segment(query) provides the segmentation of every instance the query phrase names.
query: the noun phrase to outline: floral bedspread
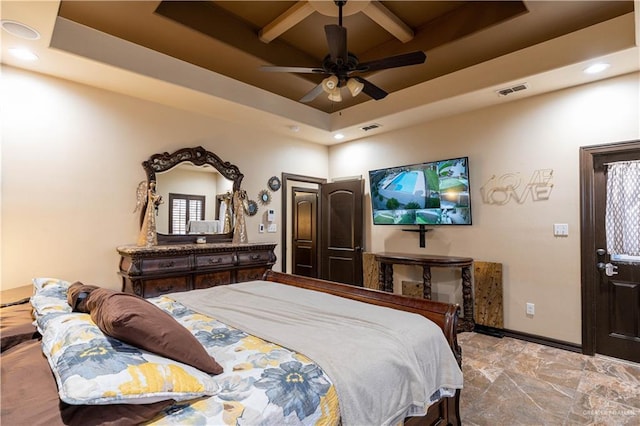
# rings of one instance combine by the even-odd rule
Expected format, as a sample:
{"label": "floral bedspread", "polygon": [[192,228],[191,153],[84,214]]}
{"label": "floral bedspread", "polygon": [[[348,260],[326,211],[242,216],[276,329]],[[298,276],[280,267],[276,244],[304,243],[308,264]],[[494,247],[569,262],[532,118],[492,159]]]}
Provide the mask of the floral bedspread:
{"label": "floral bedspread", "polygon": [[171,314],[183,325],[190,330],[224,369],[222,374],[215,376],[221,388],[217,395],[196,400],[177,403],[166,409],[162,415],[149,423],[156,425],[335,425],[341,423],[336,391],[329,378],[319,366],[305,356],[233,328],[213,318],[200,314],[165,296],[147,299]]}

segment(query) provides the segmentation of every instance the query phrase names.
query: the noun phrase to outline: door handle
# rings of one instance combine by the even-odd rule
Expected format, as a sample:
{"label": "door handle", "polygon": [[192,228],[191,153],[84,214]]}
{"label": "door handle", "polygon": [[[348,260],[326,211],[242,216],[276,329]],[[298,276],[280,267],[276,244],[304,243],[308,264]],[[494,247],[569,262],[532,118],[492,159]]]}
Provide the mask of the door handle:
{"label": "door handle", "polygon": [[596,265],[599,270],[604,270],[605,274],[606,275],[610,277],[618,274],[617,270],[618,266],[608,263],[600,262]]}

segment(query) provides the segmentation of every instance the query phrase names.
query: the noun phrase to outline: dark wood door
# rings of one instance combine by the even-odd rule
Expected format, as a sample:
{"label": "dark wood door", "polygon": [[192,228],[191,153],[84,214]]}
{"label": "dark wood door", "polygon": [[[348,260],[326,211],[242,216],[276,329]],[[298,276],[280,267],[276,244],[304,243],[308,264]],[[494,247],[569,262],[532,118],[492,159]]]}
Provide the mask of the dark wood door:
{"label": "dark wood door", "polygon": [[360,179],[325,184],[321,186],[321,210],[322,226],[321,251],[322,255],[321,278],[348,284],[362,286],[362,251],[363,229],[363,197],[364,181]]}
{"label": "dark wood door", "polygon": [[292,188],[293,194],[292,223],[292,255],[293,273],[298,275],[319,278],[318,272],[317,239],[318,195],[319,191],[315,189]]}
{"label": "dark wood door", "polygon": [[[583,288],[587,296],[592,295],[592,308],[583,306],[583,316],[586,324],[593,324],[592,333],[587,329],[585,353],[597,353],[640,363],[640,258],[632,257],[623,261],[614,259],[607,253],[605,225],[607,175],[608,164],[619,161],[640,160],[640,142],[614,146],[609,151],[606,146],[594,152],[592,166],[592,196],[590,204],[593,219],[592,232],[586,231],[583,237],[589,240],[583,247],[583,285],[591,283],[592,288]],[[585,250],[593,250],[592,254],[587,252],[588,262],[584,262]],[[585,279],[585,274],[590,274],[592,279]]]}

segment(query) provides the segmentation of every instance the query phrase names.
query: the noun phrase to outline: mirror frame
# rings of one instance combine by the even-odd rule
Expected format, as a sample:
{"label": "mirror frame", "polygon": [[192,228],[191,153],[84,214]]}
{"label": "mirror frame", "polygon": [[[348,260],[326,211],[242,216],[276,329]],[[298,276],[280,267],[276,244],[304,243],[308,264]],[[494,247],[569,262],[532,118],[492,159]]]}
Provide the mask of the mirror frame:
{"label": "mirror frame", "polygon": [[[244,177],[237,166],[223,160],[214,153],[207,150],[201,146],[197,147],[180,149],[172,153],[165,152],[152,155],[142,165],[147,177],[147,186],[152,182],[156,182],[156,173],[164,172],[169,170],[181,163],[185,162],[189,162],[197,166],[208,165],[212,166],[224,177],[233,182],[233,192],[240,190],[241,184]],[[195,243],[195,235],[174,235],[157,233],[158,240],[158,244],[182,244]],[[197,237],[206,237],[206,243],[217,242],[230,242],[233,236],[233,232],[222,234],[215,234],[197,235]],[[141,225],[144,215],[145,207],[141,213]]]}

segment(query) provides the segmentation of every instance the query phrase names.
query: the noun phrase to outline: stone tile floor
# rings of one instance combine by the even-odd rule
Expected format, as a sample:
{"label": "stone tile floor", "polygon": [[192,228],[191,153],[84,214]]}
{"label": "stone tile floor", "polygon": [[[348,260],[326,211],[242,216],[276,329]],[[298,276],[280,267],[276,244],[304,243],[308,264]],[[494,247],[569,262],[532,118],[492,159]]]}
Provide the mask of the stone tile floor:
{"label": "stone tile floor", "polygon": [[640,425],[640,364],[632,363],[601,356],[593,357],[507,337],[501,338],[475,333],[459,333],[458,339],[463,352],[463,371],[465,382],[461,398],[461,419],[464,426],[501,425]]}

